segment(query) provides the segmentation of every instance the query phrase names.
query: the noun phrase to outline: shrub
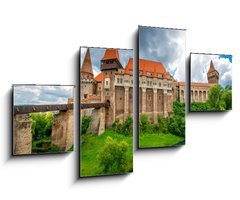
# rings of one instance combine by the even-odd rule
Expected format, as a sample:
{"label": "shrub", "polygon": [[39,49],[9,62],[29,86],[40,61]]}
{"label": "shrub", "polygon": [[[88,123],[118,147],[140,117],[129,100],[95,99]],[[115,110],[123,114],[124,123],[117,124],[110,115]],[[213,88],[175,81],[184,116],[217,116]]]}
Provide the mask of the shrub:
{"label": "shrub", "polygon": [[121,141],[120,143],[114,140],[110,137],[108,136],[105,141],[104,147],[102,149],[99,153],[97,157],[98,161],[99,161],[99,165],[103,172],[104,173],[121,173],[126,172],[127,164],[127,157],[128,145],[125,141]]}
{"label": "shrub", "polygon": [[180,136],[184,136],[185,134],[185,118],[180,116],[174,116],[169,118],[168,127],[169,132],[175,135]]}
{"label": "shrub", "polygon": [[116,118],[113,124],[112,125],[113,131],[114,129],[117,133],[125,135],[129,135],[132,134],[133,128],[133,120],[131,116],[128,116],[124,123],[122,125],[120,122],[119,118]]}
{"label": "shrub", "polygon": [[163,133],[167,133],[168,131],[168,122],[167,118],[163,118],[162,116],[158,116],[158,128],[160,129],[157,129]]}
{"label": "shrub", "polygon": [[82,127],[81,132],[83,134],[85,134],[86,133],[89,126],[91,120],[91,116],[84,116],[82,119],[81,129]]}
{"label": "shrub", "polygon": [[133,130],[133,120],[131,116],[128,116],[124,123],[123,122],[122,130],[122,134],[126,135],[130,135],[131,132],[132,134]]}
{"label": "shrub", "polygon": [[142,114],[140,117],[140,131],[143,132],[147,131],[148,123],[148,116],[146,114]]}
{"label": "shrub", "polygon": [[226,87],[223,92],[221,98],[221,99],[225,104],[225,109],[228,110],[232,109],[232,90],[230,89],[227,88],[229,87]]}

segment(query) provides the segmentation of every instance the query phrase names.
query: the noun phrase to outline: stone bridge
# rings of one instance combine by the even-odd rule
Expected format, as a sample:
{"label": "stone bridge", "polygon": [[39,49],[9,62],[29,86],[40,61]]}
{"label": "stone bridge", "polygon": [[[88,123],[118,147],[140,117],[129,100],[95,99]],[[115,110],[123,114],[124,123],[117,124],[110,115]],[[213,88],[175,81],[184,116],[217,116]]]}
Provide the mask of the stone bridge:
{"label": "stone bridge", "polygon": [[110,103],[108,100],[107,102],[95,103],[81,103],[81,117],[85,115],[84,111],[83,113],[82,111],[85,109],[89,109],[93,108],[91,114],[91,121],[88,128],[87,133],[96,133],[100,136],[103,132],[104,133],[106,125],[106,116],[109,111],[108,109],[110,105]]}
{"label": "stone bridge", "polygon": [[13,126],[13,155],[26,154],[32,154],[32,134],[31,132],[32,122],[29,118],[28,114],[31,113],[38,112],[59,111],[59,113],[54,115],[52,127],[52,139],[51,144],[58,146],[61,151],[66,151],[73,146],[73,130],[74,126],[73,109],[73,104],[62,104],[58,105],[40,105],[14,106],[13,115],[14,113]]}

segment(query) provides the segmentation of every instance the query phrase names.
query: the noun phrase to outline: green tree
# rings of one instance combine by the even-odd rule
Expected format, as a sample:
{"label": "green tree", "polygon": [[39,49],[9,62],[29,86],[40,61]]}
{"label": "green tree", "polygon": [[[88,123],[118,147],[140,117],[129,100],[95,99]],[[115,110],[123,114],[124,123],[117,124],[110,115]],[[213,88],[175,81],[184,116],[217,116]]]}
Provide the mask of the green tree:
{"label": "green tree", "polygon": [[222,101],[223,101],[225,105],[225,109],[228,110],[232,109],[232,90],[230,88],[226,87],[222,93],[221,100]]}
{"label": "green tree", "polygon": [[81,129],[81,133],[84,134],[86,133],[89,126],[91,120],[91,116],[83,116],[82,119]]}
{"label": "green tree", "polygon": [[173,104],[173,113],[176,115],[184,117],[185,115],[185,104],[180,102],[181,101],[174,101]]}
{"label": "green tree", "polygon": [[103,172],[104,173],[121,173],[126,172],[127,168],[127,155],[128,147],[129,145],[124,141],[119,142],[114,140],[113,139],[112,137],[108,136],[105,141],[104,148],[103,146],[102,150],[98,153],[97,158],[99,162],[99,165]]}
{"label": "green tree", "polygon": [[46,113],[31,113],[30,115],[30,119],[32,122],[32,132],[33,140],[47,140],[51,136],[52,126],[52,125],[54,114],[53,112],[48,112]]}
{"label": "green tree", "polygon": [[220,85],[213,85],[209,90],[208,97],[208,101],[207,101],[209,105],[211,111],[212,110],[220,110],[224,109],[224,102],[221,102],[221,97],[223,90],[222,86]]}

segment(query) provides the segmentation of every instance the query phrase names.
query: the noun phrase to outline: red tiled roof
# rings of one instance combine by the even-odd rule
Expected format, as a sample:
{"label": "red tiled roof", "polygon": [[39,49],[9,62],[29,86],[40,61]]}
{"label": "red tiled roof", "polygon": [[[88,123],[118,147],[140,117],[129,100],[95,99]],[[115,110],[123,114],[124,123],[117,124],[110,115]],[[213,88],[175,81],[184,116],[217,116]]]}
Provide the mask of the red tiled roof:
{"label": "red tiled roof", "polygon": [[[149,60],[139,59],[139,70],[142,71],[142,75],[143,75],[147,76],[147,72],[149,72],[153,73],[153,76],[157,77],[158,73],[165,74],[165,76],[170,74],[169,73],[168,71],[167,73],[162,63],[154,61]],[[125,74],[130,74],[130,70],[133,70],[133,60],[134,59],[130,58],[127,65],[126,64],[125,70]]]}
{"label": "red tiled roof", "polygon": [[102,59],[103,60],[114,59],[118,59],[120,62],[118,50],[116,49],[106,49],[104,56]]}
{"label": "red tiled roof", "polygon": [[162,63],[149,60],[139,59],[139,70],[142,70],[142,74],[145,75],[147,75],[147,72],[151,72],[155,74],[157,77],[157,73],[161,73],[162,74],[166,73],[166,71],[163,65],[162,64]]}
{"label": "red tiled roof", "polygon": [[94,79],[98,82],[102,82],[103,78],[103,76],[102,72],[98,74]]}

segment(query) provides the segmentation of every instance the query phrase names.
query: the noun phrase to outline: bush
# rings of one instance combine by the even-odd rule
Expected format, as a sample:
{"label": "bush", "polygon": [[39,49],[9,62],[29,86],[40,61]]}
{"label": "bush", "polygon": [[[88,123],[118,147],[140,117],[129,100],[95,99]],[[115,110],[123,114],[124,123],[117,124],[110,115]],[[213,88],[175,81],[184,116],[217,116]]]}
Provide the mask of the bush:
{"label": "bush", "polygon": [[232,109],[232,90],[230,89],[227,88],[229,87],[226,87],[223,92],[221,98],[221,99],[225,104],[225,109],[228,110]]}
{"label": "bush", "polygon": [[173,111],[174,115],[176,115],[180,116],[185,117],[185,103],[181,103],[180,101],[174,101],[173,104]]}
{"label": "bush", "polygon": [[168,127],[169,132],[175,135],[180,136],[184,136],[185,134],[185,118],[180,116],[174,116],[169,118]]}
{"label": "bush", "polygon": [[206,103],[202,102],[195,102],[191,103],[191,111],[206,111],[210,109],[210,108],[209,104],[205,102]]}
{"label": "bush", "polygon": [[125,141],[121,141],[120,143],[114,140],[110,137],[108,136],[105,141],[104,147],[102,149],[99,153],[97,157],[98,161],[99,161],[99,165],[103,172],[104,173],[123,173],[127,171],[127,156],[128,146],[129,146]]}
{"label": "bush", "polygon": [[159,129],[157,129],[163,133],[167,133],[168,131],[168,122],[167,118],[163,118],[162,116],[158,116],[158,125]]}
{"label": "bush", "polygon": [[140,117],[140,131],[143,132],[147,131],[148,125],[148,116],[146,114],[142,114]]}
{"label": "bush", "polygon": [[119,118],[116,118],[113,124],[112,125],[113,131],[114,129],[117,133],[125,135],[129,135],[132,134],[133,130],[133,120],[131,116],[128,116],[124,123],[122,125],[120,122]]}
{"label": "bush", "polygon": [[81,129],[82,127],[81,132],[83,134],[85,134],[86,133],[89,126],[91,120],[91,116],[84,116],[82,119]]}

